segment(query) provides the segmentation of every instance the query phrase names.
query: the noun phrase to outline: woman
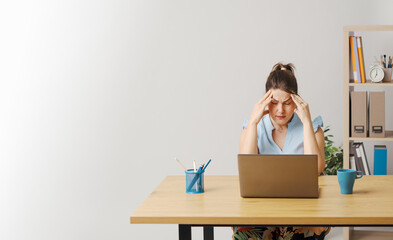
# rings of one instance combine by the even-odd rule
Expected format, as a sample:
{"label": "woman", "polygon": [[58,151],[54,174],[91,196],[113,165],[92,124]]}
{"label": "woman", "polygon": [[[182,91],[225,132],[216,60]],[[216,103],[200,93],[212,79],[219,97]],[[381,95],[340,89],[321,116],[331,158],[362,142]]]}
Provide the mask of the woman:
{"label": "woman", "polygon": [[[249,120],[246,120],[243,125],[243,130],[240,137],[240,154],[314,154],[318,155],[318,174],[322,173],[325,167],[324,140],[324,134],[321,128],[323,125],[322,118],[319,116],[312,121],[309,106],[298,94],[297,82],[294,73],[294,68],[293,64],[285,64],[278,63],[273,68],[266,82],[266,94],[255,105]],[[324,239],[325,235],[330,231],[330,227],[266,227],[250,228],[234,227],[233,239],[247,239],[252,236],[262,239]]]}

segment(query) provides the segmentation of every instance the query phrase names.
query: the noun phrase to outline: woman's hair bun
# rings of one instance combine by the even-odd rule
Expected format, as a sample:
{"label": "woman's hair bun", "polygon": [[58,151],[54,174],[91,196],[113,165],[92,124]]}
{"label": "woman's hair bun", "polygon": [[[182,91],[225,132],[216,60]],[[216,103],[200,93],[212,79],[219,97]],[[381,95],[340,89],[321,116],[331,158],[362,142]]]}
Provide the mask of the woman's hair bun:
{"label": "woman's hair bun", "polygon": [[298,89],[297,85],[297,81],[294,72],[295,67],[292,63],[284,64],[280,62],[273,66],[272,70],[269,75],[265,86],[266,92],[270,90],[271,89],[280,89],[289,93],[293,93],[297,94]]}
{"label": "woman's hair bun", "polygon": [[280,63],[275,64],[272,69],[272,72],[277,71],[281,71],[285,70],[289,71],[293,74],[294,74],[294,70],[295,68],[293,64],[292,63],[284,64],[280,62]]}

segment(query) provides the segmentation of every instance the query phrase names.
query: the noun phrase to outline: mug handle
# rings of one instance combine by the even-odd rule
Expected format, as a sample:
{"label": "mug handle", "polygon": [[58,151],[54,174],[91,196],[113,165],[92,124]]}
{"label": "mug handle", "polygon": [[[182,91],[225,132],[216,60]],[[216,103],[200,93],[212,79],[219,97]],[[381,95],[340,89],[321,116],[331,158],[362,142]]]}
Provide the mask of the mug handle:
{"label": "mug handle", "polygon": [[360,173],[361,175],[359,178],[358,175],[356,175],[356,179],[359,179],[363,177],[363,172],[361,171],[356,171],[357,174]]}

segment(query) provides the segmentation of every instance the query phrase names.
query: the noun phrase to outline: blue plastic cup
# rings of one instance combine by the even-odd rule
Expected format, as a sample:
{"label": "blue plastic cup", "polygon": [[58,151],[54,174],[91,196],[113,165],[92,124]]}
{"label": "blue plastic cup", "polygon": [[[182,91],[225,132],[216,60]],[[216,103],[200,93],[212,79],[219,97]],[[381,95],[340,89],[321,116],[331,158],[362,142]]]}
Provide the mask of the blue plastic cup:
{"label": "blue plastic cup", "polygon": [[[341,169],[337,171],[338,181],[340,186],[340,190],[342,194],[352,194],[353,192],[353,187],[356,179],[358,179],[362,178],[363,174],[363,172],[361,171],[356,171],[352,169]],[[361,174],[360,176],[356,176],[359,174]]]}
{"label": "blue plastic cup", "polygon": [[186,174],[186,193],[193,194],[203,193],[204,191],[204,171],[194,172],[194,170],[193,169],[189,169],[185,172]]}

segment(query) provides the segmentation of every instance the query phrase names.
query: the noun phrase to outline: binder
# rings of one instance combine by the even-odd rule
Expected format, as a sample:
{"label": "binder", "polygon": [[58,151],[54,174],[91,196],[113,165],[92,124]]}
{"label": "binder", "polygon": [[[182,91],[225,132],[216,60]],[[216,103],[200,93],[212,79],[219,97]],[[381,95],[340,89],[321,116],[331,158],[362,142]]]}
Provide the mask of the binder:
{"label": "binder", "polygon": [[352,91],[351,94],[351,136],[354,137],[367,137],[367,93],[365,92],[358,92]]}
{"label": "binder", "polygon": [[364,65],[363,50],[362,43],[362,39],[359,35],[357,38],[356,36],[357,43],[357,47],[359,60],[360,72],[361,82],[364,83],[366,82],[365,72]]}
{"label": "binder", "polygon": [[383,92],[369,92],[369,135],[370,137],[381,138],[385,137],[385,93]]}
{"label": "binder", "polygon": [[387,173],[387,152],[386,145],[375,145],[374,148],[374,175],[386,175]]}
{"label": "binder", "polygon": [[353,45],[357,42],[355,41],[354,41],[352,36],[350,36],[349,39],[350,43],[350,47],[351,55],[352,65],[354,81],[356,83],[360,83],[360,78],[358,78],[357,70],[356,65],[356,61],[355,50],[358,48]]}

